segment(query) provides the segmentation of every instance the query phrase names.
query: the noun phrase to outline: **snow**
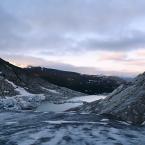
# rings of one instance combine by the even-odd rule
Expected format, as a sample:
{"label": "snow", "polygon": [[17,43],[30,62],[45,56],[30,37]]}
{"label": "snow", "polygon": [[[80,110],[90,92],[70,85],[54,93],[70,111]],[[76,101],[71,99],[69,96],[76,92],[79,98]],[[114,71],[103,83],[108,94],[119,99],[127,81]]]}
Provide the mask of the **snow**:
{"label": "snow", "polygon": [[28,96],[29,95],[34,95],[28,92],[23,88],[19,86],[17,86],[12,82],[6,79],[6,81],[14,87],[17,92],[19,92],[20,95],[22,95],[26,96],[24,95]]}
{"label": "snow", "polygon": [[145,125],[145,121],[141,124],[144,125]]}
{"label": "snow", "polygon": [[40,105],[41,102],[45,100],[45,96],[42,94],[32,94],[27,91],[23,88],[19,86],[17,86],[12,82],[8,80],[5,80],[14,87],[14,89],[20,94],[12,97],[7,97],[0,99],[0,109],[13,110],[29,109],[31,108],[31,109],[35,108],[39,105]]}
{"label": "snow", "polygon": [[11,122],[5,122],[6,125],[12,125],[18,123],[14,121]]}
{"label": "snow", "polygon": [[18,88],[14,89],[20,93],[20,95],[26,96],[33,95],[31,93],[27,92],[24,88],[20,87],[16,87]]}
{"label": "snow", "polygon": [[102,119],[101,121],[105,122],[110,120],[108,119]]}
{"label": "snow", "polygon": [[18,87],[12,82],[6,79],[5,81],[12,85],[15,89],[16,88]]}
{"label": "snow", "polygon": [[38,107],[36,110],[36,111],[40,112],[38,111],[43,112],[52,112],[50,111],[55,112],[62,112],[68,110],[72,108],[79,107],[77,106],[83,105],[83,102],[91,102],[101,99],[105,98],[107,96],[99,95],[91,95],[89,96],[75,97],[71,99],[69,99],[63,103],[59,104],[56,104],[48,102],[44,102],[39,106]]}
{"label": "snow", "polygon": [[76,97],[71,99],[68,101],[79,102],[89,102],[87,103],[91,102],[101,99],[103,99],[107,97],[104,95],[88,95],[90,96],[86,96]]}
{"label": "snow", "polygon": [[55,90],[46,88],[45,87],[41,87],[42,89],[50,92],[55,94],[59,94],[59,92]]}
{"label": "snow", "polygon": [[59,120],[57,121],[44,121],[45,123],[54,124],[96,124],[98,122],[85,122],[81,121],[83,122],[79,121],[69,121]]}
{"label": "snow", "polygon": [[39,95],[23,96],[6,97],[4,99],[0,99],[0,107],[1,109],[10,110],[17,110],[26,109],[30,109],[31,107],[31,109],[35,108],[40,105],[41,101],[45,100],[44,99],[44,96],[39,94]]}

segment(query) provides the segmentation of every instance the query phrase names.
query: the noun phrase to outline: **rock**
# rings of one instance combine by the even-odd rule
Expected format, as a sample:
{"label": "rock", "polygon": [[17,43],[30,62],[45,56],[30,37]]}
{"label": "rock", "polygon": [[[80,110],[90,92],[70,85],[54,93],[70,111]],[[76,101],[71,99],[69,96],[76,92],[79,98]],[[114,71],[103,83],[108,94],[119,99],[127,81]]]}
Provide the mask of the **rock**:
{"label": "rock", "polygon": [[145,120],[145,73],[141,74],[143,75],[140,75],[133,80],[132,84],[128,85],[123,85],[119,87],[114,91],[108,97],[103,100],[101,100],[84,105],[77,109],[81,112],[84,111],[91,112],[99,114],[103,114],[113,116],[118,119],[122,120],[135,124],[142,124]]}

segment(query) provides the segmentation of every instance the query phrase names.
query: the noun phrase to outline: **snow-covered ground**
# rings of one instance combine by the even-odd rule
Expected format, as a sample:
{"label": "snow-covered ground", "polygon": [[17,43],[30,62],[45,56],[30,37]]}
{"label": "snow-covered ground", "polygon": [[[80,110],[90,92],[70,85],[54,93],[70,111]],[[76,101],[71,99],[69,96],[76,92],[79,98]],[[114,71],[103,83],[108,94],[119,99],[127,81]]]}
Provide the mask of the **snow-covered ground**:
{"label": "snow-covered ground", "polygon": [[145,145],[145,140],[144,136],[145,132],[145,126],[132,126],[128,124],[123,122],[110,120],[101,116],[98,116],[94,114],[86,114],[64,113],[47,113],[25,112],[18,113],[14,112],[0,112],[0,145]]}
{"label": "snow-covered ground", "polygon": [[15,96],[11,97],[8,97],[10,96],[0,98],[0,109],[13,110],[29,109],[32,109],[36,107],[44,100],[45,100],[45,96],[42,94],[32,94],[27,91],[23,88],[19,86],[17,86],[12,82],[8,80],[5,80],[14,87],[15,91],[17,91],[19,94]]}

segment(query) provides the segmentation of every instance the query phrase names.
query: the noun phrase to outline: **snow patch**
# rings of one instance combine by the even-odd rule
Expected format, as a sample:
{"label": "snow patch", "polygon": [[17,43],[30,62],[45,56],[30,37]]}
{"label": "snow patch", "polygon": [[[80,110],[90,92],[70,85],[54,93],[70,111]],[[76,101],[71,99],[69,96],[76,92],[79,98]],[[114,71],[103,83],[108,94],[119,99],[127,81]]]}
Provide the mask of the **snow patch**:
{"label": "snow patch", "polygon": [[93,102],[97,100],[106,98],[106,96],[104,95],[88,95],[90,96],[86,96],[76,97],[71,99],[68,101],[77,102],[89,102],[87,103]]}
{"label": "snow patch", "polygon": [[19,86],[17,86],[12,82],[6,79],[7,82],[12,85],[17,92],[19,92],[20,95],[27,95],[25,96],[30,95],[34,95],[28,92],[23,88]]}
{"label": "snow patch", "polygon": [[55,121],[43,121],[43,122],[51,124],[95,124],[99,122],[87,122],[73,121],[69,121],[61,120],[57,120]]}
{"label": "snow patch", "polygon": [[12,125],[18,123],[14,121],[15,122],[5,122],[6,125]]}
{"label": "snow patch", "polygon": [[48,91],[52,93],[59,94],[59,92],[55,90],[51,89],[48,89],[44,87],[41,87],[42,89]]}
{"label": "snow patch", "polygon": [[11,97],[7,97],[0,99],[0,109],[11,110],[20,110],[31,109],[36,108],[44,99],[45,101],[45,96],[42,94],[32,94],[28,92],[23,88],[19,86],[17,86],[12,82],[8,80],[6,80],[8,83],[12,85],[17,92],[19,92],[19,95],[18,95]]}

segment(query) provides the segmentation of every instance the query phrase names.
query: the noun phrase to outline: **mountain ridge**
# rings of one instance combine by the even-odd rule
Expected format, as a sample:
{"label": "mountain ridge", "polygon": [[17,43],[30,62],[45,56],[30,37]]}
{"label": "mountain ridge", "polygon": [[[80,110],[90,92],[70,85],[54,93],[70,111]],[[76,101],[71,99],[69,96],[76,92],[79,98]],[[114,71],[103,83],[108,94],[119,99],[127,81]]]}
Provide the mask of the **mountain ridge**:
{"label": "mountain ridge", "polygon": [[33,109],[33,108],[38,106],[41,102],[45,100],[50,101],[56,101],[63,100],[77,96],[81,96],[85,94],[62,87],[57,86],[46,81],[38,77],[35,77],[28,73],[24,70],[7,62],[2,59],[0,59],[0,109],[20,109]]}
{"label": "mountain ridge", "polygon": [[32,75],[37,76],[38,76],[46,80],[47,81],[56,85],[66,87],[70,89],[84,93],[91,95],[97,94],[108,93],[112,92],[115,89],[122,84],[125,84],[129,82],[119,77],[113,76],[94,75],[80,74],[80,73],[65,71],[54,69],[38,67],[28,67],[30,68],[25,68],[23,69]]}

